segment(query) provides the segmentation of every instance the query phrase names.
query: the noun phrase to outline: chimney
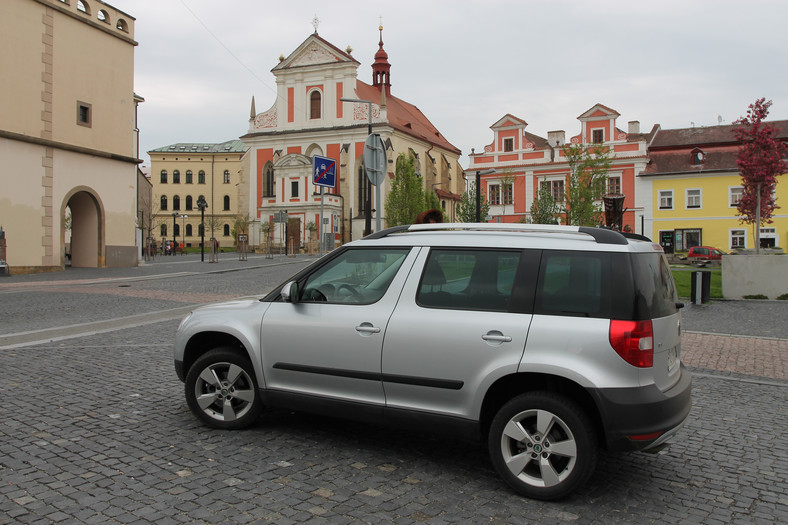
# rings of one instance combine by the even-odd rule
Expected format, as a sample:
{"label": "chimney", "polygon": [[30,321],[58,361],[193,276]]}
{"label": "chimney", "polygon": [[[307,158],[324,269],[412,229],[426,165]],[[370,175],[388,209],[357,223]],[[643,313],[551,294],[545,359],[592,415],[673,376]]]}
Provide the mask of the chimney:
{"label": "chimney", "polygon": [[548,142],[551,147],[562,147],[565,143],[565,130],[560,130],[558,131],[548,131]]}
{"label": "chimney", "polygon": [[639,121],[629,121],[628,124],[628,134],[639,134],[640,132],[640,125]]}

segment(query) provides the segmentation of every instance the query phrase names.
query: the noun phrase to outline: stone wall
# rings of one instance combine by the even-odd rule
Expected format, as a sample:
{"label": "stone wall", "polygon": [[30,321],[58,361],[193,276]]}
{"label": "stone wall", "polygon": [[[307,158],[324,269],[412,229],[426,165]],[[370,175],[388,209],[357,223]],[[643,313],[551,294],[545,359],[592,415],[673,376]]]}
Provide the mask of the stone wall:
{"label": "stone wall", "polygon": [[746,295],[754,295],[761,294],[771,299],[776,299],[779,295],[788,294],[788,256],[780,255],[729,255],[722,258],[722,293],[725,298],[738,299]]}

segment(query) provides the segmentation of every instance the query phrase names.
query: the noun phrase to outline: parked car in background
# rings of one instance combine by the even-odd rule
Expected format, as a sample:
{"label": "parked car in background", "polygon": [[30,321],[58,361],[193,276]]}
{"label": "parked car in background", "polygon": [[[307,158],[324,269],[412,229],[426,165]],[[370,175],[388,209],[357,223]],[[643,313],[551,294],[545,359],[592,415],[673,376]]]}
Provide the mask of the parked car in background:
{"label": "parked car in background", "polygon": [[185,398],[193,414],[208,426],[233,430],[255,424],[265,406],[275,407],[473,437],[486,444],[494,468],[515,491],[532,498],[551,500],[566,496],[590,479],[601,451],[658,451],[682,426],[691,408],[691,378],[681,362],[681,307],[668,264],[660,246],[641,236],[588,227],[498,224],[425,224],[389,228],[334,250],[267,295],[197,308],[180,323],[174,345],[175,370],[185,385]]}
{"label": "parked car in background", "polygon": [[694,246],[696,247],[691,247],[687,255],[687,259],[699,259],[720,260],[723,255],[728,255],[725,251],[713,247],[707,246]]}

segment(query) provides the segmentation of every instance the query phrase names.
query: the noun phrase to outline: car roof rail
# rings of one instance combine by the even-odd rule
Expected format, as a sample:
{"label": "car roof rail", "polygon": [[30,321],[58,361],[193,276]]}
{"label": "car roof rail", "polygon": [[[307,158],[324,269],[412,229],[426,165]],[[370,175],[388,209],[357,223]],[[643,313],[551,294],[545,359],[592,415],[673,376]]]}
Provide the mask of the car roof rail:
{"label": "car roof rail", "polygon": [[[380,239],[393,234],[408,232],[421,232],[451,230],[474,231],[544,232],[567,233],[581,233],[589,235],[599,244],[613,244],[624,245],[628,244],[627,238],[621,232],[604,228],[577,226],[514,223],[434,223],[430,224],[422,224],[402,225],[389,228],[373,233],[362,238],[368,240]],[[642,236],[633,236],[634,239]]]}

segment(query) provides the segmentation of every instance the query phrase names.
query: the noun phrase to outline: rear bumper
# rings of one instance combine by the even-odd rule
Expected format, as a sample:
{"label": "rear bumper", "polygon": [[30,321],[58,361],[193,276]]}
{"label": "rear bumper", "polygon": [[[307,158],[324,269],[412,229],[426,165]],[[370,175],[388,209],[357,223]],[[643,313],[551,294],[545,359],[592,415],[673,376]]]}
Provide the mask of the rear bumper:
{"label": "rear bumper", "polygon": [[607,448],[611,450],[647,450],[656,448],[662,445],[680,429],[686,420],[691,410],[691,375],[682,364],[681,379],[671,388],[664,392],[655,386],[615,389],[593,389],[589,391],[597,403],[604,430]]}

